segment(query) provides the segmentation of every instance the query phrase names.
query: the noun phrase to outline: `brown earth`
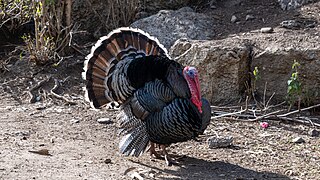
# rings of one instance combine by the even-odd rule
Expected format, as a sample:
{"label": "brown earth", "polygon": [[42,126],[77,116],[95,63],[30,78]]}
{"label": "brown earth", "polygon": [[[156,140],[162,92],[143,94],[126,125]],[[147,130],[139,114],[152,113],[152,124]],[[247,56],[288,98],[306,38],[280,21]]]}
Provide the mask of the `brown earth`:
{"label": "brown earth", "polygon": [[[79,55],[65,60],[58,67],[36,67],[25,61],[16,61],[12,60],[8,66],[9,72],[1,73],[0,82],[0,179],[131,179],[130,175],[136,171],[147,179],[291,179],[320,179],[320,137],[310,137],[307,132],[313,127],[296,124],[273,121],[269,121],[270,125],[269,129],[262,129],[257,122],[230,121],[226,119],[213,120],[205,133],[197,140],[170,145],[170,153],[178,158],[179,165],[168,167],[163,160],[154,159],[150,160],[148,152],[138,158],[128,157],[118,154],[118,138],[115,118],[118,111],[103,110],[99,111],[92,110],[83,99],[82,88],[85,84],[81,78],[82,64],[85,58]],[[275,27],[283,20],[302,18],[310,18],[320,22],[320,2],[307,5],[295,11],[282,11],[275,1],[267,0],[263,2],[244,0],[240,6],[230,6],[220,3],[216,9],[200,9],[218,20],[215,39],[222,39],[228,36],[241,36],[245,33],[258,30],[262,27],[268,26]],[[227,148],[209,149],[206,142],[207,137],[216,136],[234,136],[233,146]],[[319,32],[319,27],[308,29],[291,30],[278,28],[279,37],[278,41],[287,41],[283,35],[283,31],[298,34],[308,32]],[[59,99],[50,92],[54,85],[55,79],[60,81],[60,86],[55,92],[75,103],[67,105],[67,101]],[[30,89],[36,86],[39,82],[43,82],[39,88],[35,88],[31,91],[34,96],[39,98],[39,102],[30,103]],[[30,152],[42,149],[48,149],[50,155],[42,155]],[[232,13],[240,17],[240,23],[230,23]],[[96,120],[103,117],[111,118],[107,124],[99,124]],[[251,21],[244,21],[245,16],[249,12],[257,18]],[[291,143],[292,139],[299,137],[304,139],[305,143]],[[89,49],[81,49],[87,53]],[[296,42],[287,42],[289,45]],[[6,58],[1,56],[2,60]]]}

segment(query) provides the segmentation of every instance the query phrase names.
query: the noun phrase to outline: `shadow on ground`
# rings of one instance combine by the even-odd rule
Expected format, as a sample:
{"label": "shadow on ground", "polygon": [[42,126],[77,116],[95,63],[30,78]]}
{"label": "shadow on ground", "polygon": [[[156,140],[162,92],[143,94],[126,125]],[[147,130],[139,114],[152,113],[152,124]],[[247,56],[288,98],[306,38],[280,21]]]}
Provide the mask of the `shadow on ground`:
{"label": "shadow on ground", "polygon": [[165,169],[161,169],[153,166],[144,164],[140,162],[134,162],[141,165],[158,171],[165,175],[160,178],[163,179],[217,179],[215,180],[224,179],[238,179],[236,180],[245,179],[272,179],[285,180],[289,180],[290,178],[284,175],[270,172],[260,172],[253,170],[244,168],[240,166],[226,162],[220,161],[213,161],[201,159],[193,158],[194,157],[185,156],[179,160],[178,170]]}

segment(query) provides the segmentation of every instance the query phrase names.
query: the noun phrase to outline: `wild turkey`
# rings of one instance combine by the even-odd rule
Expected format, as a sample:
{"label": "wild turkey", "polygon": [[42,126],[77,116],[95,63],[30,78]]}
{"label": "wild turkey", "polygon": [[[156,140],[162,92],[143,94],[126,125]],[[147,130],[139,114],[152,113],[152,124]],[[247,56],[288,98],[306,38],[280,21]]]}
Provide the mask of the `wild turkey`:
{"label": "wild turkey", "polygon": [[127,155],[139,156],[145,151],[150,141],[150,154],[160,157],[155,150],[155,143],[161,145],[163,154],[168,164],[172,161],[169,157],[165,149],[165,145],[189,140],[195,138],[205,130],[210,120],[210,106],[207,100],[201,98],[198,73],[196,69],[188,66],[184,67],[175,61],[170,59],[165,48],[161,45],[157,39],[138,29],[128,28],[120,28],[113,31],[108,35],[100,39],[92,49],[85,62],[83,77],[86,81],[86,98],[94,108],[100,108],[111,102],[118,102],[121,106],[118,118],[120,134],[123,136],[119,144],[120,152]]}

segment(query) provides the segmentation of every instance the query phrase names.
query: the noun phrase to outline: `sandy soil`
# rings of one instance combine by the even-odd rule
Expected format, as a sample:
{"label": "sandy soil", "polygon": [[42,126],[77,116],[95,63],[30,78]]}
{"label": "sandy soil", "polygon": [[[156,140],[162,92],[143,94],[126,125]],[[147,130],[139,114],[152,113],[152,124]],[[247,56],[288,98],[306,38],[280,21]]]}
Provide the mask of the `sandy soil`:
{"label": "sandy soil", "polygon": [[[10,71],[1,74],[0,81],[0,179],[131,179],[132,174],[137,173],[146,179],[292,179],[320,179],[320,137],[312,137],[307,133],[312,127],[296,124],[282,122],[270,121],[270,127],[266,129],[261,128],[258,122],[245,122],[222,119],[212,121],[205,134],[196,141],[190,141],[171,145],[168,152],[178,159],[179,165],[167,167],[162,159],[150,159],[148,152],[138,158],[128,157],[119,154],[118,149],[119,136],[117,136],[116,119],[117,111],[103,110],[98,111],[91,109],[83,99],[82,87],[84,83],[80,76],[84,57],[79,55],[62,62],[58,67],[34,67],[30,63],[22,61],[11,61],[8,67]],[[319,3],[306,6],[301,10],[286,12],[282,11],[273,1],[268,0],[264,3],[257,1],[244,1],[243,8],[230,8],[221,3],[215,11],[207,9],[205,12],[220,20],[217,26],[217,40],[233,34],[241,36],[246,32],[260,29],[261,27],[279,23],[282,20],[299,17],[311,17],[319,21]],[[206,141],[208,138],[217,135],[223,137],[230,136],[234,138],[233,146],[225,148],[209,149]],[[249,22],[243,21],[238,24],[229,22],[229,15],[235,13],[244,18],[249,9],[257,18]],[[54,85],[54,79],[59,80],[60,85],[56,92],[74,103],[74,105],[49,94]],[[38,88],[34,88],[31,92],[40,102],[30,103],[30,89],[40,82],[44,82]],[[292,139],[299,137],[304,139],[305,143],[292,143]],[[111,119],[106,123],[100,123],[96,120],[103,117]],[[37,154],[32,151],[48,150],[48,153]],[[304,30],[290,30],[294,33],[300,34]],[[265,17],[266,24],[261,25],[261,17]]]}

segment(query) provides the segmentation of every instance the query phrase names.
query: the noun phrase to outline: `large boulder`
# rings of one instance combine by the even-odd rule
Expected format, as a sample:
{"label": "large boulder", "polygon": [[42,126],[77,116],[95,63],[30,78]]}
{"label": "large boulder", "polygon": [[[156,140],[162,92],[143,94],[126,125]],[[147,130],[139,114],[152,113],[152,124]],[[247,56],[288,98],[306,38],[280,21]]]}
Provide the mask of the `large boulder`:
{"label": "large boulder", "polygon": [[223,40],[211,41],[194,41],[181,39],[174,44],[170,50],[170,55],[177,61],[185,65],[195,66],[200,73],[200,79],[202,91],[202,95],[208,99],[212,103],[216,104],[229,103],[239,101],[246,88],[245,84],[249,77],[249,63],[251,48],[245,45],[246,43],[240,40],[234,39],[227,41]]}
{"label": "large boulder", "polygon": [[280,5],[283,10],[292,10],[300,7],[306,4],[311,3],[316,1],[314,0],[278,0],[278,1]]}
{"label": "large boulder", "polygon": [[[195,66],[199,69],[202,89],[202,94],[213,103],[218,104],[238,101],[247,92],[254,90],[258,101],[262,102],[264,94],[267,101],[273,95],[271,103],[280,102],[286,100],[288,85],[288,81],[293,73],[292,66],[295,60],[301,64],[298,69],[302,92],[302,103],[308,105],[316,103],[320,103],[320,37],[308,33],[302,34],[297,38],[294,32],[287,32],[286,37],[279,40],[279,34],[259,34],[255,33],[241,36],[229,37],[223,40],[197,41],[180,39],[170,48],[170,55],[177,61],[185,65]],[[259,73],[259,79],[255,80],[252,72],[257,66]]]}
{"label": "large boulder", "polygon": [[188,7],[185,7],[175,11],[171,10],[162,10],[158,13],[149,17],[134,22],[131,26],[132,27],[138,28],[143,30],[158,38],[161,43],[167,48],[168,48],[177,40],[181,38],[185,38],[199,40],[207,40],[214,36],[213,26],[214,24],[213,19],[203,14],[194,12],[194,10]]}
{"label": "large boulder", "polygon": [[[257,92],[261,95],[263,95],[266,86],[266,96],[270,98],[273,93],[275,93],[274,99],[278,101],[286,100],[288,85],[288,81],[293,73],[292,66],[295,59],[300,65],[298,68],[298,74],[302,89],[302,102],[307,105],[320,102],[320,45],[316,42],[320,42],[320,38],[318,37],[318,41],[314,38],[314,44],[309,41],[300,43],[295,45],[286,45],[280,42],[278,43],[273,43],[268,46],[257,46],[256,55],[252,62],[252,67],[257,67],[259,71],[260,77],[256,83]],[[292,38],[291,42],[295,40]],[[313,44],[314,46],[309,46]]]}

